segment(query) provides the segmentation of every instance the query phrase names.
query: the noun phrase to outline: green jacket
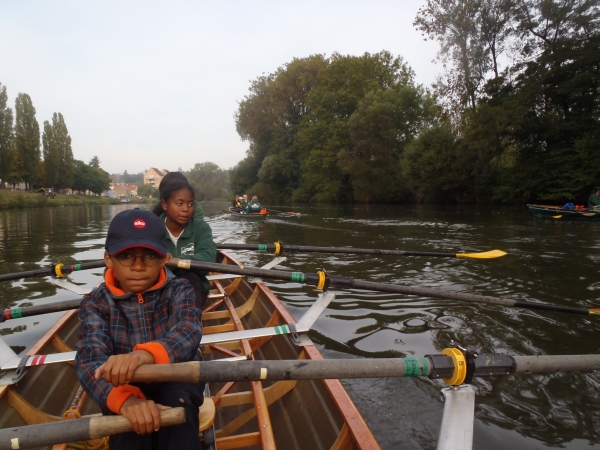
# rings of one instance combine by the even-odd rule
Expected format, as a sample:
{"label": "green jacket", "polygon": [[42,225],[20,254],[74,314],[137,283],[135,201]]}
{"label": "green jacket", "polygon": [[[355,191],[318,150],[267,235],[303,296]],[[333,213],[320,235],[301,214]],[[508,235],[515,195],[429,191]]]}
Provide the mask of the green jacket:
{"label": "green jacket", "polygon": [[[212,263],[216,262],[216,245],[213,240],[211,227],[204,221],[193,218],[187,223],[186,227],[179,237],[177,244],[177,248],[170,238],[165,223],[165,232],[167,235],[167,250],[174,257]],[[210,285],[206,277],[208,271],[203,271],[195,270],[201,277],[207,293],[210,291]],[[180,276],[184,269],[170,269],[175,275]],[[164,224],[166,220],[166,214],[164,214],[160,217]]]}
{"label": "green jacket", "polygon": [[241,204],[242,209],[247,209],[249,202],[243,201],[242,199]]}
{"label": "green jacket", "polygon": [[600,206],[600,196],[595,193],[594,193],[589,197],[588,204],[588,208],[591,209],[595,207],[596,206]]}
{"label": "green jacket", "polygon": [[[200,220],[204,220],[203,213],[203,209],[200,203],[195,201],[194,206],[194,219]],[[160,200],[154,203],[153,203],[149,209],[150,211],[154,211],[155,208],[159,205],[160,201]]]}
{"label": "green jacket", "polygon": [[249,213],[256,213],[261,211],[262,209],[262,207],[260,203],[258,202],[248,202],[247,211]]}

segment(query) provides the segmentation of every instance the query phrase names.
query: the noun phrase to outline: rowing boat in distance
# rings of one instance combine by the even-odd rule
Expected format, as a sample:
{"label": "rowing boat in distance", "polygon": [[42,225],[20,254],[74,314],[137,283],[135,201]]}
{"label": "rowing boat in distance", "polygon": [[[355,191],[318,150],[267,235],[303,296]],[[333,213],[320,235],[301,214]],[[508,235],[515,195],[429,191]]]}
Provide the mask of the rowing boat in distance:
{"label": "rowing boat in distance", "polygon": [[230,219],[235,220],[243,220],[256,221],[265,220],[268,214],[266,209],[264,209],[258,213],[244,213],[239,211],[235,208],[229,206]]}
{"label": "rowing boat in distance", "polygon": [[586,208],[582,209],[566,209],[560,206],[531,204],[526,205],[529,210],[534,216],[543,218],[589,220],[600,219],[600,211]]}
{"label": "rowing boat in distance", "polygon": [[[209,384],[201,414],[202,447],[206,449],[262,448],[299,449],[311,448],[332,449],[379,449],[378,444],[339,380],[325,380],[305,381],[283,380],[278,381],[215,383]],[[277,360],[282,359],[317,360],[323,358],[305,333],[334,296],[329,293],[321,294],[305,315],[297,322],[275,295],[261,280],[226,274],[211,275],[212,291],[202,318],[204,335],[201,344],[205,360],[234,364],[239,360]],[[30,363],[38,366],[26,368],[22,379],[16,384],[7,383],[0,387],[0,428],[4,428],[74,419],[81,415],[98,414],[100,410],[81,389],[72,362],[72,352],[77,340],[78,323],[76,309],[66,312],[50,330],[26,353],[31,356]],[[44,364],[44,358],[34,355],[64,354],[63,362]],[[219,262],[239,266],[240,262],[222,250],[218,257]],[[64,450],[67,445],[59,444],[45,449]],[[10,380],[15,370],[9,370],[1,379]]]}

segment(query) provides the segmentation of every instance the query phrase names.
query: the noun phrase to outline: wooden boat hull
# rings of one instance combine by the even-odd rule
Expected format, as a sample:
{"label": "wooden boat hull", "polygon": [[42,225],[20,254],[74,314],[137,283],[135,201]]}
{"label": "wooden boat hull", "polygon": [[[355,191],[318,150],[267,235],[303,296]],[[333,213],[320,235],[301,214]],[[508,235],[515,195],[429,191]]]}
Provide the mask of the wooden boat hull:
{"label": "wooden boat hull", "polygon": [[595,220],[600,219],[600,211],[585,209],[574,210],[564,209],[558,206],[528,204],[527,206],[530,212],[536,217],[547,218],[585,220]]}
{"label": "wooden boat hull", "polygon": [[[338,379],[318,381],[299,381],[224,383],[214,383],[209,386],[210,394],[216,406],[214,426],[217,448],[221,450],[230,448],[333,449],[376,449],[380,447]],[[74,368],[65,362],[29,368],[24,377],[17,385],[0,387],[0,428],[59,420],[68,409],[78,410],[82,415],[99,413],[99,408],[84,395],[76,399],[79,387]],[[214,281],[213,294],[224,294],[204,310],[203,321],[205,335],[245,329],[255,329],[295,323],[294,318],[266,285],[259,281],[252,283],[243,277]],[[302,336],[302,345],[297,345],[289,334],[204,345],[203,353],[206,360],[245,356],[256,359],[323,359],[307,336]],[[68,351],[75,346],[79,326],[75,311],[68,311],[27,354],[42,354]],[[240,264],[232,257],[222,251],[219,257],[223,263]],[[65,446],[54,446],[52,450],[63,450]],[[222,364],[236,364],[232,360]]]}

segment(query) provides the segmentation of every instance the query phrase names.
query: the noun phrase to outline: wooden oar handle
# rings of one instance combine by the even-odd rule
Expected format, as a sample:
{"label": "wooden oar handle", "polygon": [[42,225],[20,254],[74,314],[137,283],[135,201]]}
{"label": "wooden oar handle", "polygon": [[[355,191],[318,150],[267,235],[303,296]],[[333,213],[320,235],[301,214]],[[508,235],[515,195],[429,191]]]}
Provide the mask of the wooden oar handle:
{"label": "wooden oar handle", "polygon": [[[0,450],[25,449],[88,440],[133,431],[132,424],[123,416],[117,415],[115,416],[92,416],[79,419],[19,427],[0,429]],[[173,408],[166,410],[160,410],[161,426],[168,426],[180,424],[185,422],[185,410],[181,408]]]}

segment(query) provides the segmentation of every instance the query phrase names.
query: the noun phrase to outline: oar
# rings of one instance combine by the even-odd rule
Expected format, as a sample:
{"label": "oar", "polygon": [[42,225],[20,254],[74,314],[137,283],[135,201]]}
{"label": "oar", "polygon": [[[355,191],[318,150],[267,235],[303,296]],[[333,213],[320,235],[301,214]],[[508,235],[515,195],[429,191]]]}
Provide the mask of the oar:
{"label": "oar", "polygon": [[484,252],[472,253],[453,253],[431,252],[412,251],[377,249],[366,249],[347,247],[323,247],[309,246],[285,245],[279,242],[272,244],[217,244],[217,249],[244,250],[271,251],[278,255],[285,252],[298,252],[307,253],[311,252],[318,253],[355,254],[384,255],[407,256],[423,256],[436,257],[459,258],[492,259],[504,256],[506,252],[499,250],[493,250]]}
{"label": "oar", "polygon": [[[17,427],[6,428],[0,429],[0,450],[23,449],[50,446],[58,444],[90,440],[121,433],[134,431],[131,424],[124,416],[116,415],[114,416],[91,416],[78,419]],[[179,407],[160,411],[161,421],[161,427],[185,423],[185,410]]]}
{"label": "oar", "polygon": [[7,309],[0,309],[0,323],[1,323],[7,320],[38,315],[70,310],[79,308],[81,302],[83,297],[74,299],[51,303],[26,307],[18,307]]}
{"label": "oar", "polygon": [[67,274],[77,271],[105,267],[104,260],[100,261],[96,261],[87,263],[73,264],[74,265],[55,264],[50,267],[37,269],[36,270],[14,273],[0,275],[0,281],[5,281],[33,277],[51,276],[62,277]]}
{"label": "oar", "polygon": [[360,289],[446,299],[458,301],[465,301],[478,303],[554,311],[568,313],[587,315],[600,315],[600,308],[587,309],[567,307],[543,303],[538,303],[508,299],[503,299],[487,296],[425,288],[404,286],[359,280],[347,277],[331,276],[322,271],[317,274],[312,273],[292,272],[259,269],[247,266],[241,268],[236,266],[210,263],[175,258],[168,262],[166,266],[187,269],[197,269],[215,272],[227,273],[301,283],[315,286],[319,290],[327,289],[327,287],[333,287],[345,289]]}
{"label": "oar", "polygon": [[[136,371],[133,377],[133,382],[184,382],[191,383],[278,380],[304,380],[358,378],[417,377],[426,376],[433,379],[454,379],[456,369],[454,361],[465,362],[460,351],[456,357],[455,349],[446,349],[444,355],[426,355],[422,358],[411,357],[403,358],[303,360],[265,360],[239,361],[234,364],[221,364],[217,361],[191,362],[167,365],[142,365]],[[515,373],[545,373],[600,370],[600,355],[529,356],[511,356],[499,354],[478,355],[473,361],[474,365],[472,375],[479,377],[503,376]],[[466,377],[465,372],[458,380],[460,385]],[[460,364],[459,371],[466,370],[466,364]]]}

